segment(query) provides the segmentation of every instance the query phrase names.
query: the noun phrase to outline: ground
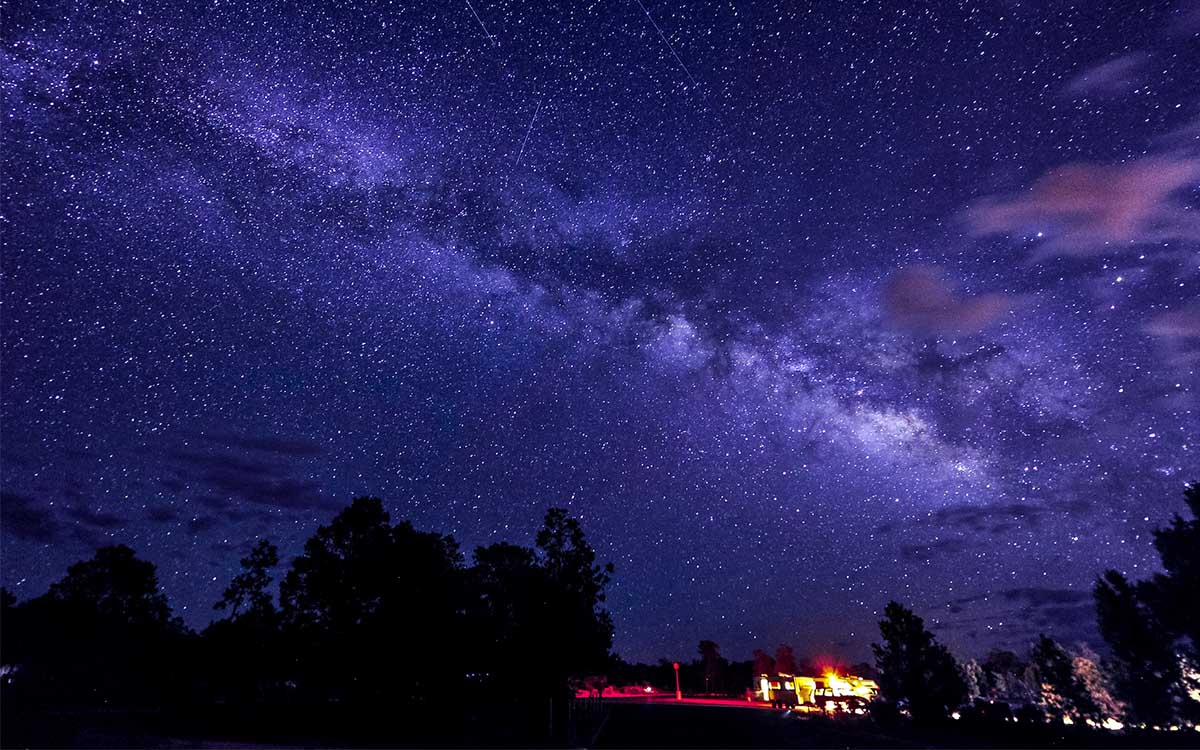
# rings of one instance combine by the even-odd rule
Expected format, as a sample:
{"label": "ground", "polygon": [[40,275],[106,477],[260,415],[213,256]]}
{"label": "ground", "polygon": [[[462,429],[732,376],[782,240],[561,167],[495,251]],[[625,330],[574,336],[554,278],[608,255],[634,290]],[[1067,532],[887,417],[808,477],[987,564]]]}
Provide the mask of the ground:
{"label": "ground", "polygon": [[[605,699],[596,715],[579,709],[567,746],[605,748],[1018,748],[1200,748],[1200,734],[1192,731],[1116,733],[1050,725],[972,725],[956,722],[946,727],[921,729],[906,725],[884,729],[868,718],[830,718],[803,715],[739,701],[648,699]],[[156,712],[86,710],[43,713],[5,711],[1,747],[255,748],[317,747],[417,747],[456,746],[546,747],[544,741],[499,734],[494,723],[477,721],[470,732],[458,726],[433,727],[429,735],[417,738],[405,722],[390,714],[369,733],[362,732],[363,717],[328,712],[304,717],[284,711],[250,730],[216,714],[174,715]]]}
{"label": "ground", "polygon": [[1193,732],[1161,733],[1117,733],[1086,731],[1057,726],[1025,727],[1001,724],[984,727],[955,724],[945,728],[920,730],[907,726],[884,730],[869,719],[830,719],[797,715],[791,712],[761,708],[735,702],[716,703],[624,700],[611,701],[609,716],[591,743],[596,748],[711,748],[722,747],[785,748],[972,747],[991,748],[1014,747],[1094,747],[1107,748],[1168,747],[1173,748],[1200,747],[1200,734]]}

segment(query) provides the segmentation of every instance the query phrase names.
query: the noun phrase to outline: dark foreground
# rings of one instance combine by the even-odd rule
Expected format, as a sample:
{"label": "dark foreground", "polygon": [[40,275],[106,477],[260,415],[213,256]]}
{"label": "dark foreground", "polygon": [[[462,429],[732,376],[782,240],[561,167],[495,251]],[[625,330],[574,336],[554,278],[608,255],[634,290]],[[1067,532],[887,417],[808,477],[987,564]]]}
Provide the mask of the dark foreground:
{"label": "dark foreground", "polygon": [[1049,747],[1074,748],[1200,748],[1200,733],[1183,731],[1171,733],[1124,732],[1116,733],[1061,726],[996,724],[982,726],[957,724],[935,729],[919,729],[906,725],[885,729],[866,718],[827,718],[795,715],[789,712],[754,708],[643,702],[615,701],[609,708],[608,717],[592,743],[597,748],[773,748],[777,747],[796,748],[1026,748]]}
{"label": "dark foreground", "polygon": [[748,748],[1193,748],[1200,747],[1200,732],[1110,732],[1052,725],[954,724],[939,728],[917,728],[906,724],[884,728],[868,718],[823,718],[743,705],[707,705],[631,700],[606,701],[598,715],[575,723],[569,737],[547,742],[546,735],[514,734],[500,729],[501,722],[476,716],[465,724],[448,720],[438,729],[413,732],[414,722],[383,709],[370,717],[335,711],[289,715],[257,716],[254,722],[211,713],[201,716],[115,710],[32,712],[4,711],[1,747],[176,748],[457,747]]}

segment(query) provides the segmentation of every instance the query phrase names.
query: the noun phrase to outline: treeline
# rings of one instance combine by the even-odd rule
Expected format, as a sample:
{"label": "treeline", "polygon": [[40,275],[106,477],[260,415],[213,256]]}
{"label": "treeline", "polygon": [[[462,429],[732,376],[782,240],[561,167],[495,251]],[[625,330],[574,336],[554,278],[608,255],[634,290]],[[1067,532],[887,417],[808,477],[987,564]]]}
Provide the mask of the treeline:
{"label": "treeline", "polygon": [[[6,590],[0,598],[2,745],[70,745],[69,733],[53,734],[75,710],[142,711],[159,723],[159,735],[137,744],[161,744],[163,738],[223,736],[240,740],[342,744],[515,745],[574,742],[571,689],[650,684],[661,692],[674,691],[674,664],[627,664],[611,654],[613,625],[603,603],[612,565],[600,565],[579,524],[562,509],[549,509],[532,548],[501,542],[474,550],[469,564],[453,538],[392,521],[377,498],[359,498],[308,539],[301,553],[281,572],[278,549],[266,539],[256,542],[215,606],[224,616],[197,633],[173,615],[151,564],[123,545],[101,548],[92,559],[74,564],[44,595],[19,603]],[[1192,519],[1178,516],[1152,536],[1163,570],[1144,581],[1130,581],[1110,570],[1094,586],[1097,617],[1109,653],[1071,652],[1042,635],[1026,655],[996,650],[981,660],[959,662],[910,610],[893,601],[886,606],[872,664],[852,665],[847,671],[879,680],[881,694],[871,707],[877,722],[938,723],[951,717],[1171,728],[1200,720],[1200,635],[1200,484],[1184,490]],[[788,644],[743,661],[727,661],[714,641],[700,641],[695,659],[679,666],[684,693],[748,697],[760,673],[820,674],[828,666],[799,658]],[[136,744],[124,735],[107,744]]]}
{"label": "treeline", "polygon": [[569,676],[605,671],[614,629],[602,604],[612,565],[600,565],[578,522],[561,509],[549,509],[532,548],[502,542],[475,549],[469,565],[452,537],[415,530],[408,522],[392,523],[379,498],[359,498],[311,537],[280,579],[278,600],[271,594],[280,556],[272,542],[258,541],[215,606],[225,615],[197,634],[173,614],[159,587],[154,566],[123,545],[101,548],[92,559],[74,564],[44,595],[19,603],[4,591],[0,649],[7,672],[3,679],[6,717],[46,707],[150,708],[193,720],[207,732],[224,721],[230,732],[266,737],[332,741],[361,739],[514,742],[542,741],[564,727]]}
{"label": "treeline", "polygon": [[959,663],[934,637],[915,614],[895,602],[889,603],[880,626],[883,643],[874,646],[882,698],[874,705],[879,718],[905,711],[918,721],[935,722],[957,712],[984,718],[1018,718],[1115,727],[1119,724],[1161,729],[1193,725],[1200,720],[1200,483],[1185,487],[1184,498],[1193,518],[1174,517],[1169,526],[1155,530],[1152,537],[1163,569],[1147,580],[1132,582],[1111,569],[1098,580],[1093,590],[1099,629],[1110,651],[1102,658],[1083,645],[1071,653],[1043,634],[1024,657],[1010,651],[994,651],[982,659]]}
{"label": "treeline", "polygon": [[[1057,722],[1115,728],[1119,725],[1166,729],[1200,723],[1200,489],[1200,483],[1185,487],[1184,498],[1193,518],[1174,517],[1169,525],[1152,533],[1163,571],[1144,581],[1131,582],[1115,571],[1107,571],[1097,582],[1093,592],[1100,631],[1109,649],[1102,657],[1084,643],[1066,647],[1043,634],[1023,653],[995,649],[982,658],[961,662],[925,627],[924,620],[899,603],[889,602],[880,625],[881,642],[873,645],[875,664],[825,665],[797,656],[790,644],[781,644],[772,655],[757,649],[747,661],[727,661],[712,640],[700,641],[697,659],[679,665],[683,692],[744,697],[753,692],[758,675],[773,673],[820,675],[829,667],[879,681],[881,694],[871,707],[876,720],[886,723],[898,722],[903,714],[923,724],[944,722],[952,716],[978,721]],[[674,691],[674,665],[665,659],[654,665],[616,663],[607,676],[614,685],[648,685],[661,692]]]}

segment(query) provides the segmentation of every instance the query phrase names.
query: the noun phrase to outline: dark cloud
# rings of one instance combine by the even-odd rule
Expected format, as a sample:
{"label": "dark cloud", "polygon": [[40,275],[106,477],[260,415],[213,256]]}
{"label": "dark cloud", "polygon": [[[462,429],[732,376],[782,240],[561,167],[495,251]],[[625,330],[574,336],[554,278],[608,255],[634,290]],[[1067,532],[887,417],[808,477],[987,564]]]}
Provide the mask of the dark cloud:
{"label": "dark cloud", "polygon": [[1015,587],[958,598],[948,601],[944,610],[954,618],[940,624],[946,630],[968,631],[985,622],[990,626],[1003,622],[1010,635],[1002,642],[1019,648],[1041,632],[1047,632],[1060,641],[1097,641],[1095,608],[1090,590],[1046,587]]}
{"label": "dark cloud", "polygon": [[180,513],[175,509],[168,506],[157,506],[146,510],[145,517],[149,520],[156,523],[171,523],[180,519]]}
{"label": "dark cloud", "polygon": [[128,523],[128,519],[112,513],[94,510],[82,505],[74,505],[65,510],[66,516],[72,520],[90,527],[98,529],[114,529],[123,527]]}
{"label": "dark cloud", "polygon": [[18,539],[43,543],[52,543],[59,540],[62,528],[54,514],[49,508],[39,507],[34,498],[21,494],[3,491],[0,495],[0,525],[4,533]]}
{"label": "dark cloud", "polygon": [[159,485],[171,492],[176,493],[183,491],[187,487],[187,483],[176,477],[165,477],[159,479]]}
{"label": "dark cloud", "polygon": [[227,497],[218,495],[207,494],[196,497],[197,502],[212,510],[224,512],[229,510],[232,505],[232,501]]}
{"label": "dark cloud", "polygon": [[[222,498],[228,498],[269,507],[291,510],[299,510],[331,507],[331,503],[321,496],[319,481],[294,476],[295,468],[291,462],[272,455],[258,455],[244,456],[223,450],[215,451],[185,447],[170,450],[166,456],[176,472],[174,480],[191,486],[200,485],[208,489],[204,502],[216,505],[226,502]],[[294,450],[296,445],[288,444]]]}
{"label": "dark cloud", "polygon": [[943,377],[950,376],[977,366],[984,365],[1005,355],[1007,348],[999,345],[988,345],[980,348],[968,354],[956,357],[946,355],[932,347],[922,349],[915,354],[914,361],[917,371],[923,375]]}
{"label": "dark cloud", "polygon": [[227,433],[223,434],[203,434],[202,439],[228,448],[232,448],[278,454],[291,457],[316,457],[324,454],[324,447],[316,441],[300,437],[274,436],[259,436],[253,437]]}
{"label": "dark cloud", "polygon": [[884,523],[877,527],[877,533],[886,534],[908,526],[930,526],[950,530],[996,533],[1024,526],[1038,526],[1048,515],[1057,514],[1086,513],[1091,507],[1081,501],[1073,501],[1058,507],[1054,507],[1021,502],[986,505],[972,505],[964,504],[945,507],[926,515],[904,521]]}
{"label": "dark cloud", "polygon": [[954,554],[968,548],[969,544],[966,540],[958,539],[944,539],[926,543],[910,544],[901,544],[900,553],[902,558],[911,561],[917,562],[930,561],[940,556]]}
{"label": "dark cloud", "polygon": [[909,268],[894,274],[884,289],[884,309],[892,324],[920,333],[962,335],[976,333],[996,321],[1013,307],[1015,301],[1003,294],[987,294],[973,298],[958,297],[940,269],[928,265]]}
{"label": "dark cloud", "polygon": [[192,533],[198,533],[206,531],[217,525],[218,521],[216,517],[212,516],[196,516],[188,521],[188,530]]}
{"label": "dark cloud", "polygon": [[963,606],[987,601],[994,602],[998,601],[1021,604],[1037,608],[1053,606],[1073,606],[1085,601],[1091,602],[1092,596],[1090,591],[1073,589],[1040,587],[1016,587],[990,591],[950,600],[947,604],[952,608],[959,608]]}
{"label": "dark cloud", "polygon": [[1175,36],[1192,36],[1200,33],[1200,4],[1192,0],[1181,0],[1173,10],[1173,16],[1168,27],[1168,33]]}
{"label": "dark cloud", "polygon": [[1085,601],[1089,602],[1093,599],[1091,592],[1071,589],[1032,587],[1020,587],[1000,591],[996,594],[1007,601],[1014,601],[1023,602],[1036,607],[1075,604]]}

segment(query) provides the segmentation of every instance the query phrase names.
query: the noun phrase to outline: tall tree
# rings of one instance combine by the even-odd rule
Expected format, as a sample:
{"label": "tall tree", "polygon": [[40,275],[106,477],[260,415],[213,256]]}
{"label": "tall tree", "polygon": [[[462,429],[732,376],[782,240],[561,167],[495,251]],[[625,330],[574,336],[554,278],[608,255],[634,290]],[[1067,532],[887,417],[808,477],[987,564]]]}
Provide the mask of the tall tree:
{"label": "tall tree", "polygon": [[972,658],[961,665],[964,679],[967,686],[967,698],[970,703],[987,695],[987,677],[984,668],[976,659]]}
{"label": "tall tree", "polygon": [[1115,685],[1120,696],[1126,701],[1131,718],[1139,722],[1162,724],[1180,718],[1195,719],[1200,710],[1196,702],[1189,700],[1182,663],[1200,664],[1200,525],[1200,483],[1193,483],[1184,488],[1184,500],[1193,517],[1187,520],[1176,513],[1169,526],[1154,531],[1154,543],[1164,570],[1147,581],[1131,583],[1116,571],[1107,571],[1097,583],[1094,591],[1100,629],[1113,653]]}
{"label": "tall tree", "polygon": [[776,650],[775,659],[776,668],[779,672],[794,675],[797,673],[797,662],[794,650],[790,645],[785,643],[779,645]]}
{"label": "tall tree", "polygon": [[1099,719],[1099,710],[1087,688],[1076,675],[1072,658],[1060,646],[1047,636],[1041,634],[1031,653],[1031,660],[1036,669],[1041,693],[1041,703],[1049,716],[1059,719],[1068,718],[1074,722]]}
{"label": "tall tree", "polygon": [[1176,514],[1172,519],[1170,526],[1154,530],[1154,544],[1160,558],[1164,572],[1153,575],[1146,593],[1157,617],[1165,629],[1174,637],[1185,640],[1183,645],[1190,653],[1192,664],[1200,663],[1200,481],[1186,487],[1184,491],[1185,502],[1192,515],[1190,520]]}
{"label": "tall tree", "polygon": [[721,659],[718,644],[711,640],[701,640],[697,648],[702,660],[704,669],[705,693],[712,693],[720,683]]}
{"label": "tall tree", "polygon": [[1113,694],[1110,679],[1102,666],[1099,655],[1084,643],[1077,643],[1075,650],[1075,655],[1072,661],[1073,670],[1076,677],[1087,692],[1098,709],[1100,719],[1121,719],[1125,712],[1125,706]]}
{"label": "tall tree", "polygon": [[1179,666],[1170,638],[1147,602],[1148,597],[1118,572],[1110,570],[1097,582],[1094,593],[1100,630],[1112,653],[1114,682],[1119,695],[1126,702],[1129,717],[1136,722],[1162,725],[1170,722],[1181,699]]}
{"label": "tall tree", "polygon": [[962,703],[967,695],[967,687],[958,664],[950,653],[924,626],[923,619],[893,600],[885,607],[885,619],[879,623],[883,644],[872,644],[883,698],[896,705],[907,705],[915,722],[930,722],[945,719],[950,711]]}
{"label": "tall tree", "polygon": [[285,620],[294,627],[310,630],[341,631],[370,621],[380,608],[393,584],[395,571],[390,569],[393,536],[389,517],[378,498],[362,497],[353,500],[350,506],[339,513],[329,525],[322,525],[305,544],[302,555],[295,559],[281,584],[280,603]]}
{"label": "tall tree", "polygon": [[271,571],[279,562],[278,549],[269,541],[263,538],[253,549],[249,555],[241,560],[242,572],[235,576],[224,592],[221,600],[214,605],[215,609],[229,609],[230,617],[235,619],[242,613],[266,619],[273,616],[275,609],[269,589],[272,580]]}
{"label": "tall tree", "polygon": [[776,664],[775,660],[772,656],[761,649],[755,649],[753,653],[753,670],[755,681],[760,675],[767,674],[772,674],[776,672]]}
{"label": "tall tree", "polygon": [[610,615],[603,605],[606,598],[605,588],[614,569],[612,563],[597,565],[595,551],[587,540],[581,525],[562,508],[549,508],[545,515],[543,525],[536,536],[536,546],[539,562],[545,571],[550,589],[548,617],[556,624],[562,666],[567,673],[603,669],[607,663],[612,643],[613,627]]}
{"label": "tall tree", "polygon": [[549,596],[549,582],[532,549],[502,542],[474,550],[474,564],[469,571],[473,595],[472,630],[481,636],[479,671],[488,674],[493,694],[511,697],[519,694],[516,688],[531,685],[538,689],[548,688],[557,674],[570,671],[553,664],[557,659],[568,657],[554,643],[557,624],[547,619],[545,609]]}
{"label": "tall tree", "polygon": [[159,589],[155,567],[152,563],[138,559],[134,550],[124,544],[99,548],[93,558],[70,566],[65,577],[51,586],[46,596],[52,600],[91,614],[111,624],[144,625],[166,627],[171,623],[170,609],[165,595]]}
{"label": "tall tree", "polygon": [[63,702],[102,702],[108,705],[129,705],[153,701],[160,705],[173,694],[168,685],[179,682],[186,631],[180,620],[172,617],[166,596],[160,591],[154,564],[138,558],[125,544],[100,548],[92,559],[72,564],[63,579],[51,585],[46,594],[26,602],[6,614],[4,628],[15,625],[17,643],[4,659],[21,665],[23,688],[29,693]]}
{"label": "tall tree", "polygon": [[281,611],[286,628],[299,644],[295,667],[309,689],[330,696],[351,696],[362,702],[387,701],[394,705],[413,707],[453,691],[466,672],[461,639],[466,602],[461,557],[454,539],[437,534],[417,532],[407,521],[392,526],[379,498],[360,497],[311,537],[280,585]]}
{"label": "tall tree", "polygon": [[982,664],[983,674],[982,697],[992,700],[1003,701],[1012,706],[1017,706],[1028,703],[1036,699],[1035,685],[1027,677],[1030,671],[1026,662],[1015,652],[1007,650],[993,650],[987,654]]}
{"label": "tall tree", "polygon": [[247,557],[241,559],[241,572],[235,576],[214,608],[229,611],[229,617],[212,622],[203,632],[201,646],[209,676],[208,684],[216,699],[228,702],[251,704],[264,700],[266,693],[282,683],[285,647],[280,638],[278,611],[275,606],[269,589],[272,579],[271,570],[279,561],[277,548],[267,540],[260,540]]}

